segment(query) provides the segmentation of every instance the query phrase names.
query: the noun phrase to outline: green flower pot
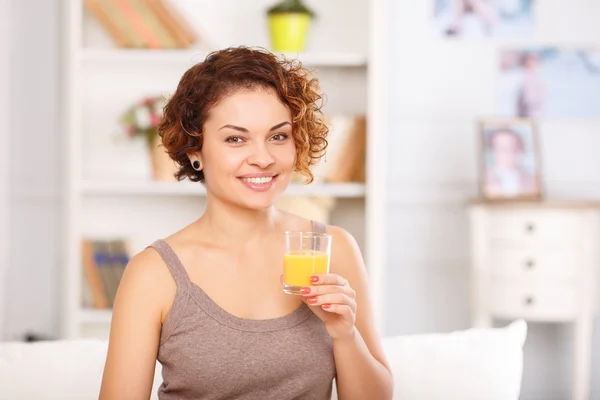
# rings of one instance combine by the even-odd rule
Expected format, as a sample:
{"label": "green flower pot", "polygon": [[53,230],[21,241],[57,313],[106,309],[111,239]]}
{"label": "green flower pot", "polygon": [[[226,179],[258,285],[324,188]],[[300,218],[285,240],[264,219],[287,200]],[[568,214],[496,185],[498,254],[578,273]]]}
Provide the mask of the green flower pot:
{"label": "green flower pot", "polygon": [[308,32],[311,22],[311,17],[308,13],[292,12],[285,13],[276,13],[268,15],[269,26],[271,38],[271,43],[273,50],[281,52],[299,52],[304,51]]}

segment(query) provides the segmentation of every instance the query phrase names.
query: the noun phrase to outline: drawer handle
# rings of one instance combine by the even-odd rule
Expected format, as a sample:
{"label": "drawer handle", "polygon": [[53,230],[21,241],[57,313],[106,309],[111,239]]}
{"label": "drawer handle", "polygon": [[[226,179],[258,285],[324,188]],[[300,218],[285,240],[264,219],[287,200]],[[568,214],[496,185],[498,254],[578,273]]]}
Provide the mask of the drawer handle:
{"label": "drawer handle", "polygon": [[535,267],[535,261],[532,259],[528,259],[525,264],[526,268],[531,270],[532,269]]}
{"label": "drawer handle", "polygon": [[533,305],[534,301],[534,298],[531,296],[529,296],[525,298],[525,301],[524,301],[527,306]]}
{"label": "drawer handle", "polygon": [[525,226],[525,230],[526,232],[531,234],[532,233],[535,231],[535,225],[532,223],[527,223]]}

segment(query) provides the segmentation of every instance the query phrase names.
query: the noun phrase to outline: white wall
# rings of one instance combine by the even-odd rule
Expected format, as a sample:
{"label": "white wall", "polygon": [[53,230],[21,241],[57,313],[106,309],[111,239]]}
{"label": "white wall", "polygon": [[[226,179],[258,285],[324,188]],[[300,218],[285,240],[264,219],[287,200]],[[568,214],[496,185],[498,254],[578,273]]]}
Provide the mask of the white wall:
{"label": "white wall", "polygon": [[60,162],[62,155],[60,151],[58,73],[60,0],[9,0],[10,5],[11,37],[10,124],[10,234],[8,243],[10,250],[10,261],[6,277],[7,285],[5,298],[7,303],[6,330],[9,339],[17,338],[29,331],[47,335],[54,335],[58,333],[60,222]]}
{"label": "white wall", "polygon": [[[439,37],[432,26],[433,0],[411,2],[411,7],[402,2],[392,2],[396,8],[391,14],[393,33],[391,53],[392,97],[390,108],[388,205],[388,256],[391,271],[388,277],[387,334],[400,334],[461,329],[469,326],[468,292],[468,226],[465,211],[466,202],[477,194],[476,139],[475,118],[493,115],[496,68],[496,50],[501,41],[465,40],[449,41]],[[600,147],[600,121],[550,120],[541,124],[543,170],[548,196],[598,197],[600,193],[600,162],[597,154]],[[563,400],[570,397],[571,335],[569,328],[542,324],[531,324],[526,346],[523,400]],[[528,43],[600,44],[600,2],[588,0],[537,0],[537,35]],[[600,399],[600,329],[597,329],[594,346],[593,399]],[[575,161],[583,162],[581,166],[574,166]]]}
{"label": "white wall", "polygon": [[10,117],[9,104],[10,106],[8,89],[9,77],[9,66],[10,44],[9,5],[8,0],[0,0],[0,340],[3,340],[5,335],[5,322],[4,318],[5,310],[5,300],[4,291],[6,286],[5,281],[5,274],[9,261],[8,249],[9,231],[9,216],[8,212],[9,202],[9,187],[8,182],[9,158],[9,115]]}

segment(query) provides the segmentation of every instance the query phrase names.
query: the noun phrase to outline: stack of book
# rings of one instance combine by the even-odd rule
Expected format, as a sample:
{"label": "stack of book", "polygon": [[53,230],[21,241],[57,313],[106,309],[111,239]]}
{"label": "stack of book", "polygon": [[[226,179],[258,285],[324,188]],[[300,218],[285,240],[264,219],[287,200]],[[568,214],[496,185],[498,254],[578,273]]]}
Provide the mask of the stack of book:
{"label": "stack of book", "polygon": [[130,259],[130,253],[128,247],[127,241],[119,239],[106,240],[91,239],[85,238],[82,242],[83,290],[83,306],[88,308],[101,309],[112,308],[118,287],[125,268]]}
{"label": "stack of book", "polygon": [[85,0],[85,7],[99,22],[115,42],[116,46],[121,48],[142,49],[176,49],[189,48],[199,39],[197,34],[171,4],[164,0]]}

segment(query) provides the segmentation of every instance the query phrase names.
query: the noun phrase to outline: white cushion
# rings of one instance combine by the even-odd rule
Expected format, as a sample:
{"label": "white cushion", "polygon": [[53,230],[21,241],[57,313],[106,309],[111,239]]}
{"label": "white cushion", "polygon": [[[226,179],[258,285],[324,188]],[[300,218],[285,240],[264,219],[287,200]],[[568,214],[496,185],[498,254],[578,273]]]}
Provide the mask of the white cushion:
{"label": "white cushion", "polygon": [[472,329],[456,332],[387,337],[383,339],[383,345],[394,375],[394,399],[446,400],[450,399],[473,400],[517,400],[520,396],[523,365],[523,347],[527,334],[527,324],[522,320],[516,320],[504,328]]}
{"label": "white cushion", "polygon": [[[57,399],[72,400],[97,400],[101,383],[107,349],[107,342],[102,340],[85,340],[63,340],[27,343],[17,342],[0,342],[0,400],[52,400]],[[160,375],[160,364],[157,364],[151,400],[157,399],[157,389],[162,381]]]}
{"label": "white cushion", "polygon": [[[506,328],[471,330],[447,333],[393,337],[383,338],[383,345],[394,374],[395,382],[394,399],[445,400],[451,399],[472,400],[517,400],[519,396],[522,371],[522,349],[526,336],[527,327],[524,321],[516,321]],[[10,342],[0,342],[0,400],[97,400],[106,356],[107,342],[99,340],[64,340],[32,343]],[[158,387],[162,381],[160,364],[157,363],[151,400],[156,400]]]}

